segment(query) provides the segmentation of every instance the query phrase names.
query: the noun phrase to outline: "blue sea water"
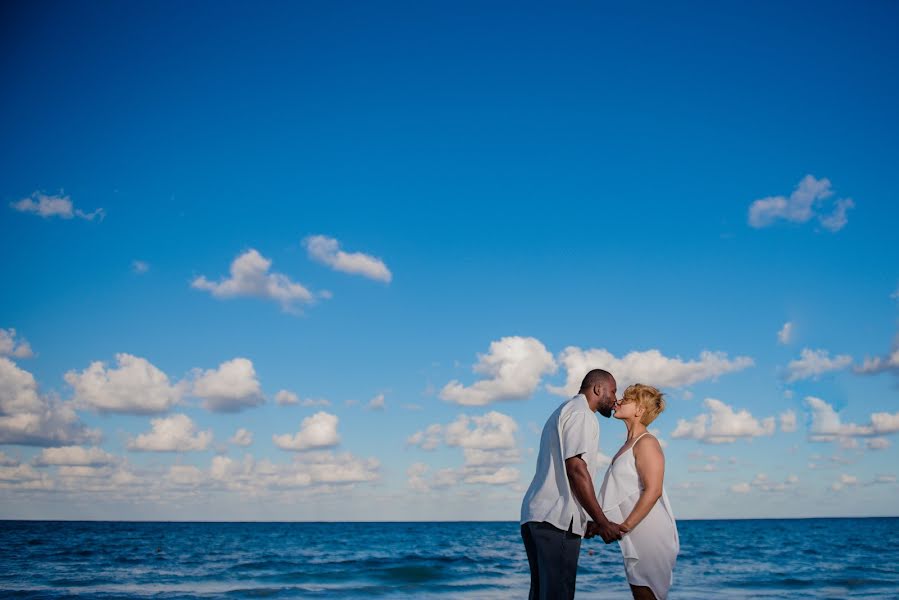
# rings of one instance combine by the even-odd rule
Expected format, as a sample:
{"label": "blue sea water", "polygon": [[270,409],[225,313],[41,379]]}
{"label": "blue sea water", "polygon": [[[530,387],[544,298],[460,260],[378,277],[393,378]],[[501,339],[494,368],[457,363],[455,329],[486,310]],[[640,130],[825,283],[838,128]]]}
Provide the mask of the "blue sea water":
{"label": "blue sea water", "polygon": [[[236,523],[0,521],[0,596],[20,598],[295,598],[526,598],[530,579],[517,522],[407,523]],[[899,598],[899,518],[844,519],[679,521],[681,548],[670,598]],[[630,598],[617,545],[605,545],[598,539],[583,542],[579,569],[577,598]]]}

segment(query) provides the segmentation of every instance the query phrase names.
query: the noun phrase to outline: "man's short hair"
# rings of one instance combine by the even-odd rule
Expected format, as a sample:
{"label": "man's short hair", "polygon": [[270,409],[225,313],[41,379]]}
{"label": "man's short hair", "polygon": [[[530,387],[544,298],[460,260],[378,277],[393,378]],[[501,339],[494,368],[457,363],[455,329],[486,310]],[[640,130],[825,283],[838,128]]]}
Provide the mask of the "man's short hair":
{"label": "man's short hair", "polygon": [[580,389],[582,391],[596,385],[603,385],[608,387],[612,386],[615,380],[611,373],[602,369],[593,369],[587,373],[582,382]]}

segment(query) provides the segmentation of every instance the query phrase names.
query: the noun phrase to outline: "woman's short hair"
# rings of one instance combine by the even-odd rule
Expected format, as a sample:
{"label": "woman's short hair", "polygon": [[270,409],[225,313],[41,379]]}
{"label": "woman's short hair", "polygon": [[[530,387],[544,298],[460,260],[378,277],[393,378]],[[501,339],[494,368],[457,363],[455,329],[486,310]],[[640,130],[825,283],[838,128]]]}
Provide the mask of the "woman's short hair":
{"label": "woman's short hair", "polygon": [[633,384],[624,391],[623,400],[630,402],[635,402],[645,410],[640,420],[643,425],[648,426],[665,408],[664,394],[660,392],[657,388],[643,384]]}

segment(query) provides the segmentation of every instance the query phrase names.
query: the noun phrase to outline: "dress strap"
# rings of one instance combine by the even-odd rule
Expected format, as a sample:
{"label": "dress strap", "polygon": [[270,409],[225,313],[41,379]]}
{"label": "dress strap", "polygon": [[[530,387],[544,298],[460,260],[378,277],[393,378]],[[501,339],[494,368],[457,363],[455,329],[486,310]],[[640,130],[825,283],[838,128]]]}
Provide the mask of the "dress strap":
{"label": "dress strap", "polygon": [[646,431],[635,439],[631,446],[632,449],[641,438],[649,433],[650,432]]}

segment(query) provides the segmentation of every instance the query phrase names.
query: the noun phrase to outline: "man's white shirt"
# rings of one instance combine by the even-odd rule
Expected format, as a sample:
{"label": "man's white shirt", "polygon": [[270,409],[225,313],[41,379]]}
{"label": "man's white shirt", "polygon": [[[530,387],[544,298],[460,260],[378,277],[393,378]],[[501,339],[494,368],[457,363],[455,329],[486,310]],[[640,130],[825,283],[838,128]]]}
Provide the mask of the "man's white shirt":
{"label": "man's white shirt", "polygon": [[590,408],[584,395],[578,394],[568,401],[561,404],[548,418],[542,433],[534,478],[522,502],[520,523],[535,522],[547,522],[567,532],[570,524],[573,533],[583,536],[590,517],[577,500],[570,486],[565,467],[565,459],[580,455],[585,462],[591,478],[595,477],[599,444],[599,424],[594,412]]}

